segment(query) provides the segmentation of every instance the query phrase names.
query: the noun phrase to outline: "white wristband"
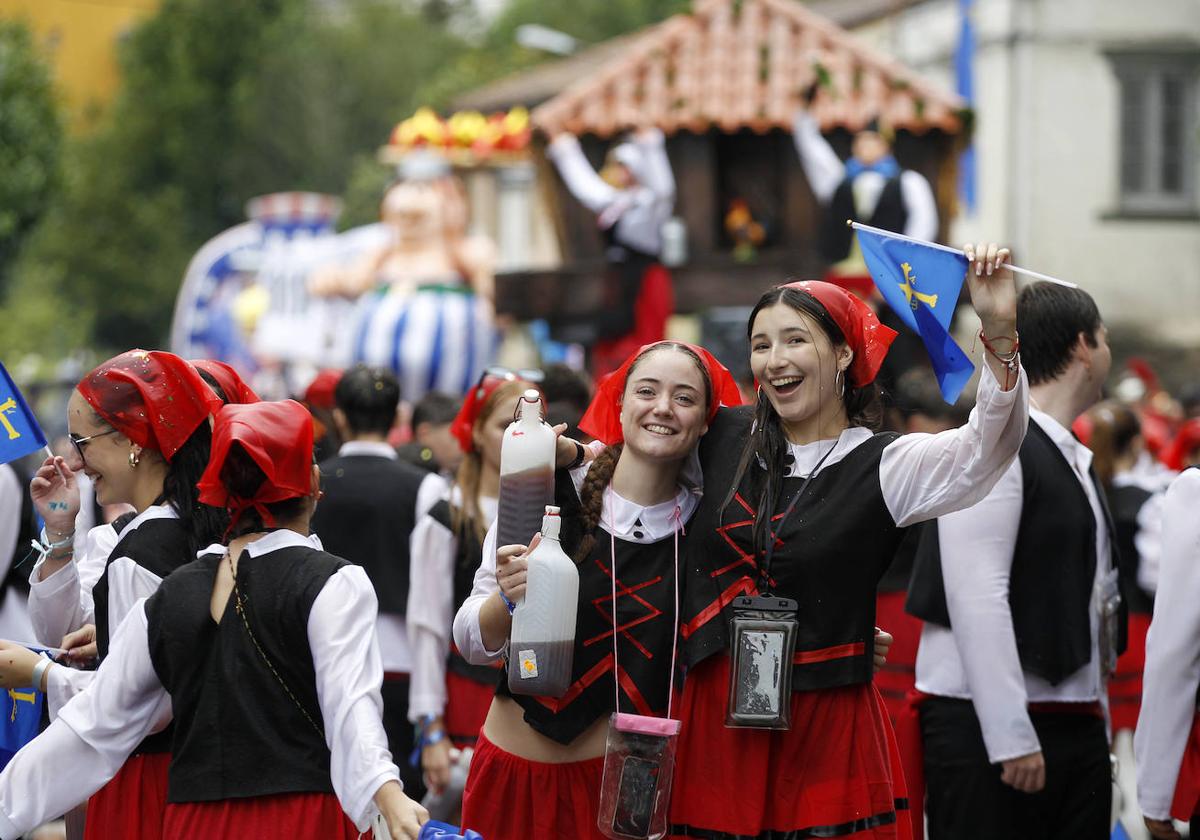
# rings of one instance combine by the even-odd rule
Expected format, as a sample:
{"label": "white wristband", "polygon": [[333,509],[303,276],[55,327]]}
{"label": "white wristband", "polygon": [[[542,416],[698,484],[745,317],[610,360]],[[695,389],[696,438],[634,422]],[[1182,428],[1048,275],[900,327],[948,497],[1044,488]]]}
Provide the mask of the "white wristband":
{"label": "white wristband", "polygon": [[46,671],[55,663],[47,657],[43,657],[33,668],[32,677],[33,688],[39,691],[43,690],[42,687],[42,681]]}

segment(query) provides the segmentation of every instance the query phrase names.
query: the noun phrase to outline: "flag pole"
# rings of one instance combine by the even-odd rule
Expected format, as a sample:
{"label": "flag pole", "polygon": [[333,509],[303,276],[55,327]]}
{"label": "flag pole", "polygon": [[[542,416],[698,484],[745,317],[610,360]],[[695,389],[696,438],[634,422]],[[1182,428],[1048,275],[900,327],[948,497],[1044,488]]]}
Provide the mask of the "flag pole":
{"label": "flag pole", "polygon": [[[850,220],[847,220],[847,225],[853,229],[866,231],[887,237],[928,247],[937,250],[966,257],[965,251],[949,246],[914,238]],[[1080,288],[1076,284],[1056,278],[1034,271],[1006,263],[1003,267],[1015,273],[1063,286],[1070,288]]]}

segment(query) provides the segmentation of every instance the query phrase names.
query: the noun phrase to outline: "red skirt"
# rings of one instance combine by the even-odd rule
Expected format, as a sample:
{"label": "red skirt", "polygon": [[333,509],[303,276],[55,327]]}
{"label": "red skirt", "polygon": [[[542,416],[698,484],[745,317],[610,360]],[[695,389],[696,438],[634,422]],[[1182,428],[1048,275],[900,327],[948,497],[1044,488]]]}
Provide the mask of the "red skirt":
{"label": "red skirt", "polygon": [[448,670],[446,674],[447,699],[443,719],[446,731],[452,743],[457,747],[462,748],[475,745],[497,688],[494,683],[487,685]]}
{"label": "red skirt", "polygon": [[[253,838],[257,840],[291,840],[304,837],[326,840],[356,840],[360,835],[334,795],[329,793],[298,793],[204,802],[171,804],[167,806],[163,829],[164,840],[212,840],[216,838]],[[363,837],[371,837],[369,830]]]}
{"label": "red skirt", "polygon": [[1145,661],[1145,644],[1151,615],[1131,612],[1128,617],[1128,639],[1126,651],[1118,658],[1115,672],[1108,682],[1108,689],[1113,731],[1135,730],[1140,709]]}
{"label": "red skirt", "polygon": [[163,836],[164,815],[167,805],[168,771],[171,757],[169,753],[152,753],[131,756],[112,779],[88,800],[84,840],[161,840]]}
{"label": "red skirt", "polygon": [[891,634],[895,640],[888,654],[886,663],[875,676],[875,681],[894,729],[907,711],[909,693],[915,689],[915,664],[923,622],[905,611],[904,606],[907,592],[881,593],[877,595],[876,625]]}
{"label": "red skirt", "polygon": [[905,789],[895,739],[877,690],[870,684],[792,694],[792,728],[784,732],[728,728],[724,726],[728,689],[729,659],[718,655],[698,665],[685,682],[681,717],[683,721],[671,811],[672,837],[753,837],[767,831],[796,832],[802,837],[911,838]]}
{"label": "red skirt", "polygon": [[502,750],[493,744],[480,732],[463,796],[462,825],[491,840],[605,840],[597,828],[598,804],[603,772],[603,758],[559,764],[529,761]]}

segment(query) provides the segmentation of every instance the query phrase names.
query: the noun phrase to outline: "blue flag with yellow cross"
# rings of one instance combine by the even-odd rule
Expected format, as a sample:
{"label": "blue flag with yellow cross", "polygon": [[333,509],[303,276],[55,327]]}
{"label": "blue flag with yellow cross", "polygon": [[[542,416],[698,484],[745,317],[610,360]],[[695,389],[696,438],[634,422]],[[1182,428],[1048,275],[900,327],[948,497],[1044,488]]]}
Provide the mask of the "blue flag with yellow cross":
{"label": "blue flag with yellow cross", "polygon": [[4,768],[18,751],[38,734],[44,700],[44,693],[28,686],[27,688],[0,689],[0,711],[3,715],[0,719],[0,769]]}
{"label": "blue flag with yellow cross", "polygon": [[968,260],[963,254],[937,248],[911,240],[893,237],[858,228],[857,233],[862,253],[873,280],[883,297],[900,318],[921,337],[928,353],[944,400],[953,404],[973,374],[975,366],[950,335],[949,330],[968,265]]}
{"label": "blue flag with yellow cross", "polygon": [[46,439],[33,413],[2,363],[0,363],[0,464],[16,460],[46,446]]}

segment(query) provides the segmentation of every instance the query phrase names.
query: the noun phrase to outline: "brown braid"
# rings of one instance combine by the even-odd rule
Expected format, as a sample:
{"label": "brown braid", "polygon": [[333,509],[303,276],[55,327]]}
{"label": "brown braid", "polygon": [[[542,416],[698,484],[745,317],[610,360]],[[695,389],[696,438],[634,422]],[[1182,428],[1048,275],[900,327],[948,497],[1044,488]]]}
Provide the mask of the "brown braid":
{"label": "brown braid", "polygon": [[610,484],[624,445],[619,443],[607,446],[592,463],[583,482],[580,492],[582,529],[582,537],[574,558],[578,565],[585,560],[595,545],[595,531],[599,524],[602,513],[604,492]]}

